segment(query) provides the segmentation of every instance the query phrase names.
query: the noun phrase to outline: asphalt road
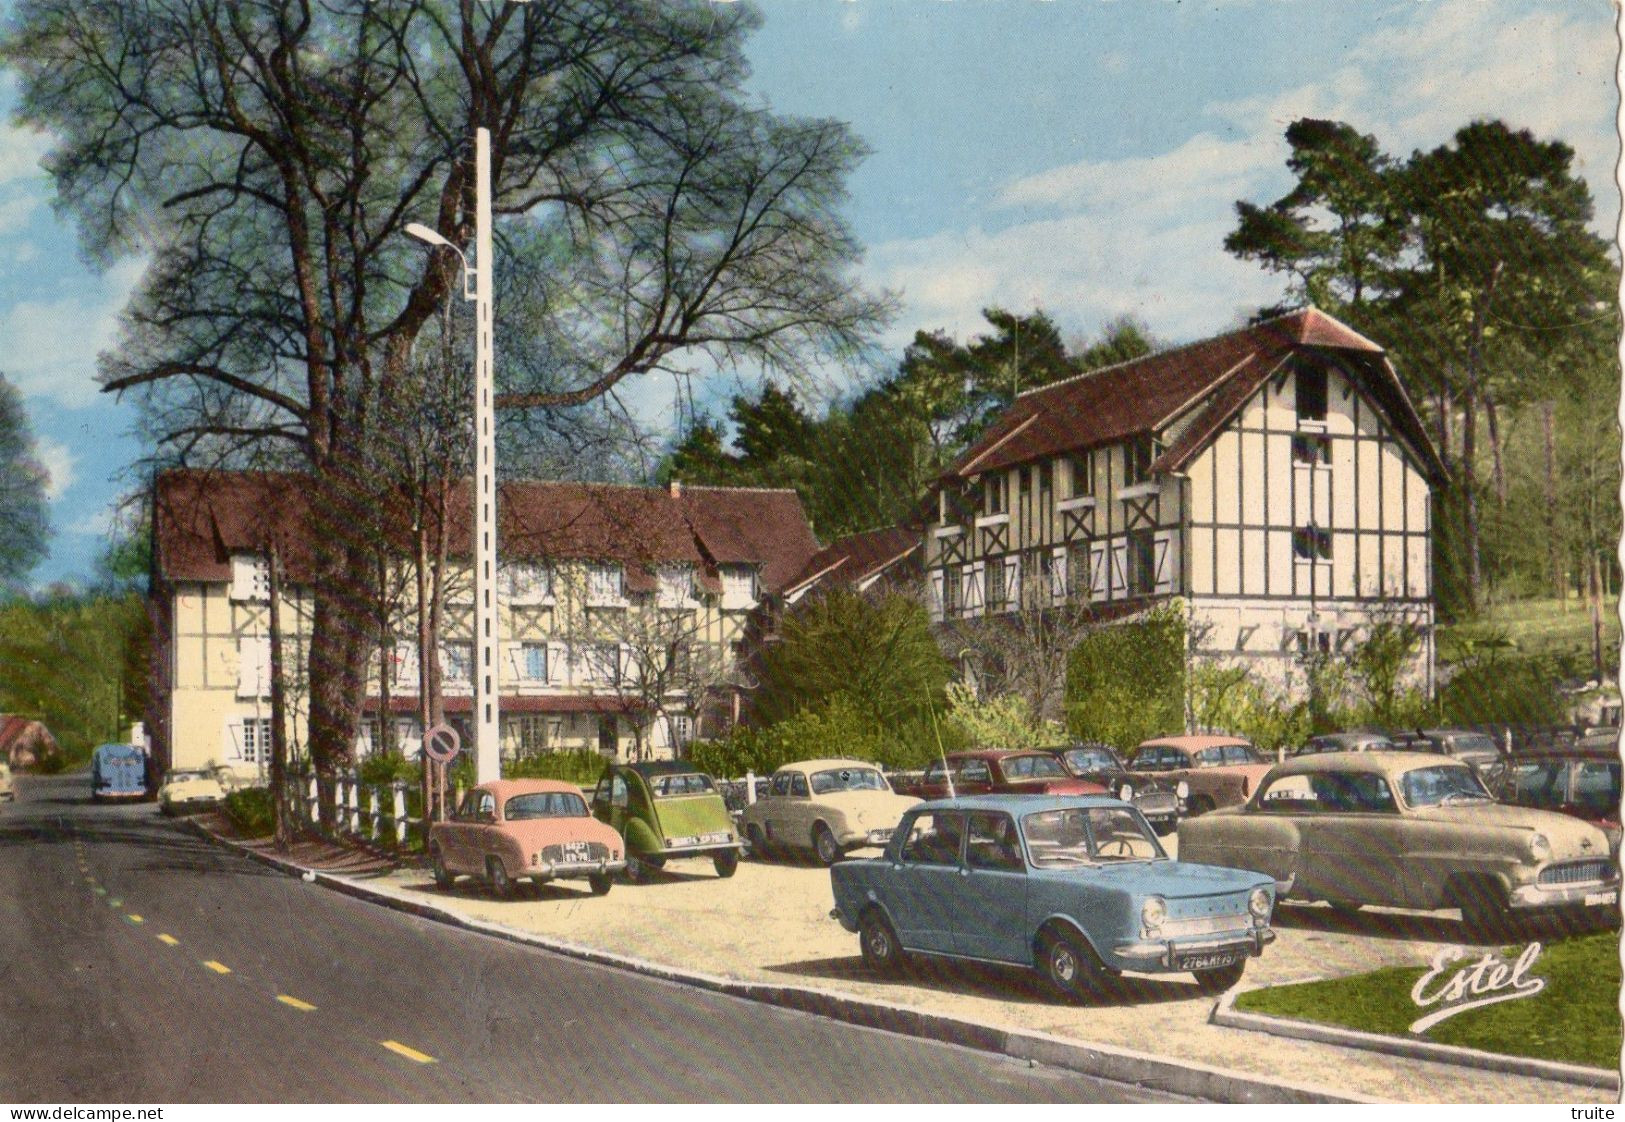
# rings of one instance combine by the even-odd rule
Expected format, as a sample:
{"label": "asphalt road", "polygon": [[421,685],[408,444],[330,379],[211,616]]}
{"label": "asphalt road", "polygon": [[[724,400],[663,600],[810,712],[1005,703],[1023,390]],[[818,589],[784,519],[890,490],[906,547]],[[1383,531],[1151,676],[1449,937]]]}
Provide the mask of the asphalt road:
{"label": "asphalt road", "polygon": [[0,1100],[19,1103],[294,1102],[976,1101],[1109,1103],[1178,1101],[1162,1093],[834,1022],[581,962],[393,912],[287,877],[202,841],[160,816],[152,805],[92,805],[87,776],[18,777],[18,801],[0,805],[0,1019],[9,1031],[0,1062]]}

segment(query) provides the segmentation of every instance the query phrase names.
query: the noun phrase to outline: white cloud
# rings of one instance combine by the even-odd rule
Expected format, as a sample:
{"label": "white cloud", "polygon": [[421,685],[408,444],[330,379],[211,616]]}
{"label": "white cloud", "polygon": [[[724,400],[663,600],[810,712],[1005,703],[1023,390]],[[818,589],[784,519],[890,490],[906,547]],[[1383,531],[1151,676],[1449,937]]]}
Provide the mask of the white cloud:
{"label": "white cloud", "polygon": [[49,438],[41,438],[36,441],[36,448],[40,461],[50,474],[45,493],[48,500],[55,501],[61,498],[76,479],[76,467],[79,459],[69,447]]}
{"label": "white cloud", "polygon": [[98,511],[83,517],[65,526],[63,532],[70,535],[104,538],[110,538],[117,525],[118,507],[115,502]]}
{"label": "white cloud", "polygon": [[95,381],[97,354],[115,343],[118,317],[146,266],[143,260],[127,259],[114,266],[76,294],[48,300],[25,300],[9,306],[0,317],[0,338],[6,339],[5,372],[26,397],[49,400],[74,409],[95,402],[99,389]]}

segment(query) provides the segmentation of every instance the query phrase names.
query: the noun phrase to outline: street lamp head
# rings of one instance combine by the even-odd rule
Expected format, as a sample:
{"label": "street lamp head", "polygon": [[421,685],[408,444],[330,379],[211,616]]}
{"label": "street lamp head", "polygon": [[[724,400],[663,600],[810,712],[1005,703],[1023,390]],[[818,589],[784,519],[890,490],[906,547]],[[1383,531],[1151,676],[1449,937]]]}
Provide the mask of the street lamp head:
{"label": "street lamp head", "polygon": [[456,248],[451,242],[436,231],[422,224],[413,222],[405,225],[405,232],[409,235],[432,246],[452,248]]}

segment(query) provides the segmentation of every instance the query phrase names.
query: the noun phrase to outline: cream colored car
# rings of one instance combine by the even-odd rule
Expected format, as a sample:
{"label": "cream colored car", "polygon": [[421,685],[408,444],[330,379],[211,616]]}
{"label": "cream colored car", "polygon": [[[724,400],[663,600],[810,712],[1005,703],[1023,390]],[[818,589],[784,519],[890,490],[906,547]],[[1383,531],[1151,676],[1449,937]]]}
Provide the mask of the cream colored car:
{"label": "cream colored car", "polygon": [[0,801],[12,801],[14,797],[14,790],[12,774],[8,764],[0,760]]}
{"label": "cream colored car", "polygon": [[1294,758],[1272,771],[1248,803],[1179,824],[1180,860],[1259,871],[1274,878],[1281,899],[1323,900],[1344,911],[1370,905],[1423,909],[1459,908],[1471,936],[1486,941],[1502,937],[1514,916],[1540,911],[1561,911],[1604,919],[1615,915],[1621,884],[1606,835],[1594,826],[1564,815],[1498,803],[1468,764],[1434,754],[1395,752],[1344,752]]}
{"label": "cream colored car", "polygon": [[885,845],[905,810],[920,800],[894,793],[882,772],[872,763],[847,759],[821,759],[792,763],[777,770],[758,800],[745,808],[740,819],[741,829],[756,856],[774,849],[810,850],[823,865],[832,865],[848,850]]}
{"label": "cream colored car", "polygon": [[217,773],[211,769],[175,769],[166,773],[157,791],[157,800],[161,811],[168,816],[200,812],[222,806],[228,792]]}

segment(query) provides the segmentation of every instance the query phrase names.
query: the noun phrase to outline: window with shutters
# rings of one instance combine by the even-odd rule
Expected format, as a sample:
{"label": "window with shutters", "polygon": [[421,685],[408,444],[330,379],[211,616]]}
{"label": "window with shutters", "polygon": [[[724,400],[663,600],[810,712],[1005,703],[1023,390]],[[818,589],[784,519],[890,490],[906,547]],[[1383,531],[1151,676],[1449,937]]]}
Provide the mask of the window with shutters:
{"label": "window with shutters", "polygon": [[521,677],[528,681],[546,681],[548,677],[548,652],[546,643],[527,643],[521,645],[518,666]]}
{"label": "window with shutters", "polygon": [[719,572],[722,588],[722,608],[727,609],[748,609],[754,607],[757,599],[756,574],[754,567],[743,565],[720,565]]}
{"label": "window with shutters", "polygon": [[1128,556],[1127,593],[1131,596],[1150,595],[1155,584],[1155,550],[1154,537],[1152,531],[1134,531],[1128,535]]}
{"label": "window with shutters", "polygon": [[678,609],[690,606],[694,602],[695,582],[695,569],[691,566],[663,566],[658,571],[657,603],[663,609]]}
{"label": "window with shutters", "polygon": [[229,738],[228,756],[244,763],[262,764],[271,761],[271,720],[267,718],[244,718],[234,723]]}
{"label": "window with shutters", "polygon": [[971,564],[963,567],[960,575],[962,598],[962,610],[967,614],[979,613],[983,606],[983,573],[981,564]]}
{"label": "window with shutters", "polygon": [[992,612],[1003,612],[1008,605],[1006,586],[1006,568],[1000,560],[988,563],[986,595],[988,610]]}
{"label": "window with shutters", "polygon": [[240,553],[231,555],[232,578],[229,598],[235,601],[250,602],[269,602],[269,574],[267,558],[261,554]]}
{"label": "window with shutters", "polygon": [[443,676],[447,681],[458,682],[468,682],[472,680],[473,658],[473,644],[469,642],[447,642],[441,646],[442,670]]}
{"label": "window with shutters", "polygon": [[587,603],[592,606],[624,606],[623,577],[622,565],[616,564],[598,564],[587,566]]}
{"label": "window with shutters", "polygon": [[537,605],[551,603],[553,599],[552,578],[551,570],[544,566],[528,564],[503,565],[499,572],[499,583],[501,595],[506,602],[515,605]]}

